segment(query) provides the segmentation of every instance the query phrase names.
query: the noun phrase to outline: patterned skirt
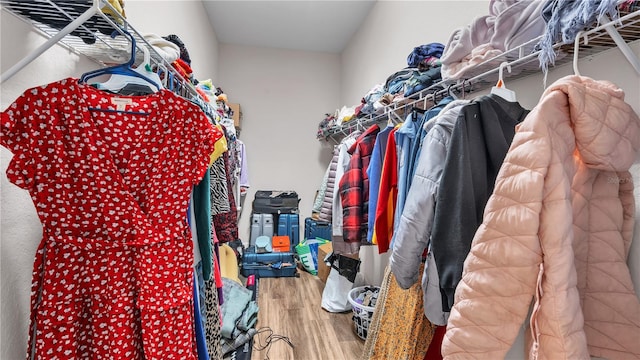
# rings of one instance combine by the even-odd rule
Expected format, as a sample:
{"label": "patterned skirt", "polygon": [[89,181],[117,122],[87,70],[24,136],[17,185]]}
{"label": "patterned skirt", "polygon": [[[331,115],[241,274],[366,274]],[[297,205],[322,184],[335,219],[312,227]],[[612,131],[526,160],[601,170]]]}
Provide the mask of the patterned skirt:
{"label": "patterned skirt", "polygon": [[435,328],[424,315],[422,287],[418,281],[409,289],[405,290],[399,287],[388,265],[381,286],[381,290],[371,323],[369,327],[362,357],[363,360],[371,359],[418,360],[424,359],[434,334]]}

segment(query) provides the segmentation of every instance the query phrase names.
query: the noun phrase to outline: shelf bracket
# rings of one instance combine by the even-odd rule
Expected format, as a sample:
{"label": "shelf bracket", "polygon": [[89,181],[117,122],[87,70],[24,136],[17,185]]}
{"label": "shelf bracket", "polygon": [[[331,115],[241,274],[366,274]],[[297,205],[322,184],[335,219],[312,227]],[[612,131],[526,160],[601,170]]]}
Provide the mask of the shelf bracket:
{"label": "shelf bracket", "polygon": [[9,79],[38,57],[52,46],[61,40],[62,38],[70,33],[87,21],[99,11],[96,0],[94,1],[94,5],[87,10],[40,46],[19,61],[6,71],[0,75],[0,84],[4,83],[5,81]]}
{"label": "shelf bracket", "polygon": [[640,74],[640,61],[636,55],[631,49],[614,26],[614,22],[609,19],[606,15],[603,15],[601,19],[607,23],[603,26],[606,31],[612,39],[616,44],[628,61],[638,74]]}

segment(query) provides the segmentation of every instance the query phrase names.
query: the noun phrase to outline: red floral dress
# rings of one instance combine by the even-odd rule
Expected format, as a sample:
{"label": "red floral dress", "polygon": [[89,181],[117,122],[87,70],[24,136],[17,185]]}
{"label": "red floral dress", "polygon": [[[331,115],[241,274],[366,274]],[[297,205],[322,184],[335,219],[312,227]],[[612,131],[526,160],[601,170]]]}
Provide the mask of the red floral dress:
{"label": "red floral dress", "polygon": [[196,359],[192,308],[193,246],[186,218],[190,190],[205,174],[213,148],[213,127],[198,107],[166,90],[147,96],[122,96],[101,91],[71,78],[28,90],[2,113],[0,126],[1,144],[15,154],[7,170],[8,180],[30,192],[43,226],[43,237],[36,255],[33,276],[29,349],[28,358],[40,359]]}

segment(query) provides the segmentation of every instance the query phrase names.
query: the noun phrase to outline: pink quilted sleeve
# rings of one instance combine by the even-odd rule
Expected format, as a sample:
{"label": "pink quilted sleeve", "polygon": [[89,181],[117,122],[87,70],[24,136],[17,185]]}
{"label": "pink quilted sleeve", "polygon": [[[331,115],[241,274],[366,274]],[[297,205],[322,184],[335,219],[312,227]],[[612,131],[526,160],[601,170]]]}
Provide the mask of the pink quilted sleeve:
{"label": "pink quilted sleeve", "polygon": [[446,359],[502,359],[511,347],[527,314],[534,295],[542,257],[538,233],[540,227],[539,214],[542,207],[545,179],[551,156],[551,150],[545,125],[535,120],[538,112],[535,108],[519,127],[499,173],[494,191],[486,206],[482,223],[474,237],[470,252],[464,263],[463,277],[456,290],[454,307],[451,312],[442,351]]}

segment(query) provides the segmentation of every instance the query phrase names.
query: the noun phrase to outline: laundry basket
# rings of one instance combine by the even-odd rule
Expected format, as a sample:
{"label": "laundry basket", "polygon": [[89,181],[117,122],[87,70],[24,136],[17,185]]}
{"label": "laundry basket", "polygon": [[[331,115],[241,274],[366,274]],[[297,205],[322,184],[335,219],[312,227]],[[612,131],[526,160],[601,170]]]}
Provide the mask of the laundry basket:
{"label": "laundry basket", "polygon": [[352,318],[354,322],[355,331],[361,339],[366,340],[368,328],[372,318],[373,317],[374,307],[362,305],[355,301],[361,293],[366,291],[366,289],[379,289],[379,287],[371,286],[362,286],[351,289],[348,295],[348,300],[352,307],[353,314]]}

